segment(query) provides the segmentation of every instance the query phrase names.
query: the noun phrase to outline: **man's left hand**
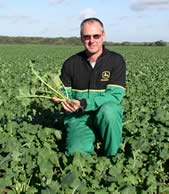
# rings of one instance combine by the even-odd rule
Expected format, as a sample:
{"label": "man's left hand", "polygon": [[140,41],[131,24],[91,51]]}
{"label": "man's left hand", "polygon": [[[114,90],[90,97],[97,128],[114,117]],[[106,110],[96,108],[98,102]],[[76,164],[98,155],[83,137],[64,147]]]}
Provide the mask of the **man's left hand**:
{"label": "man's left hand", "polygon": [[60,103],[64,109],[65,111],[70,112],[75,112],[79,110],[80,108],[80,101],[78,100],[72,99],[74,100],[63,100],[56,97],[52,97],[52,100],[57,103]]}

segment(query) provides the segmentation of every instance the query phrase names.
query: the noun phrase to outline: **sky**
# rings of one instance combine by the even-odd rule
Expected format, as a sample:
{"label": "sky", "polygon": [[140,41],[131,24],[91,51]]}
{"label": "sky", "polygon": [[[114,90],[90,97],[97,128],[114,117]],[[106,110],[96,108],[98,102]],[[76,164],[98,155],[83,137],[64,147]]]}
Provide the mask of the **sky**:
{"label": "sky", "polygon": [[79,27],[82,20],[89,17],[97,17],[103,22],[106,34],[106,41],[121,42],[127,41],[134,42],[151,42],[161,40],[169,42],[169,0],[0,0],[0,36],[22,36],[45,37],[79,37]]}

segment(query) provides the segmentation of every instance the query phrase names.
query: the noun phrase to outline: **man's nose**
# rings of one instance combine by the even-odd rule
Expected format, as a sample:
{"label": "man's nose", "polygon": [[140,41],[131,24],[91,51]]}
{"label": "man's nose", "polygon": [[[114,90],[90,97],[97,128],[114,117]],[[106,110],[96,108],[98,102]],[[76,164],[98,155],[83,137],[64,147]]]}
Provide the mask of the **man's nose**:
{"label": "man's nose", "polygon": [[90,36],[90,37],[89,41],[91,42],[95,42],[93,41],[95,40],[93,36]]}

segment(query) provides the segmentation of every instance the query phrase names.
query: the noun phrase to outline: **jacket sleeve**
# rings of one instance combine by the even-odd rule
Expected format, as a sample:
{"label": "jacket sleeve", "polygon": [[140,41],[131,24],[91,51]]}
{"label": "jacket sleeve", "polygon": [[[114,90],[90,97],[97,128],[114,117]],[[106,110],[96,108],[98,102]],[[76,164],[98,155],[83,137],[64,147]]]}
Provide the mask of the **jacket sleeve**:
{"label": "jacket sleeve", "polygon": [[86,109],[85,107],[84,112],[97,110],[100,106],[107,102],[111,102],[116,104],[120,104],[125,94],[125,88],[119,86],[113,85],[108,85],[106,91],[102,94],[93,98],[87,98],[86,101]]}
{"label": "jacket sleeve", "polygon": [[111,102],[113,103],[120,104],[125,94],[125,89],[126,71],[126,65],[124,60],[122,56],[121,55],[117,55],[116,59],[114,61],[114,65],[112,69],[110,77],[106,87],[105,91],[99,95],[94,97],[94,98],[90,97],[86,99],[86,105],[84,111],[89,111],[96,110],[103,104],[107,102]]}

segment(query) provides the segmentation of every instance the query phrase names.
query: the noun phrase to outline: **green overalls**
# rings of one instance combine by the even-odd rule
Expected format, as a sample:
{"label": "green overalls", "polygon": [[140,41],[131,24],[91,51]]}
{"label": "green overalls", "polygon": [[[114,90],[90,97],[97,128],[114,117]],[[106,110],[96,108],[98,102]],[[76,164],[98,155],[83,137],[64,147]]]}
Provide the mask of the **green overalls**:
{"label": "green overalls", "polygon": [[104,152],[106,156],[112,156],[116,154],[120,145],[122,138],[122,120],[123,112],[122,108],[120,104],[122,99],[125,94],[125,63],[122,56],[114,52],[108,50],[104,48],[104,52],[98,59],[93,70],[88,61],[84,51],[77,54],[71,57],[67,60],[65,62],[62,69],[60,78],[67,89],[67,91],[72,99],[76,99],[83,100],[85,99],[86,105],[84,110],[73,113],[67,113],[64,120],[64,123],[66,131],[66,155],[71,155],[76,152],[80,152],[84,155],[94,153],[94,143],[98,137],[103,144]]}

